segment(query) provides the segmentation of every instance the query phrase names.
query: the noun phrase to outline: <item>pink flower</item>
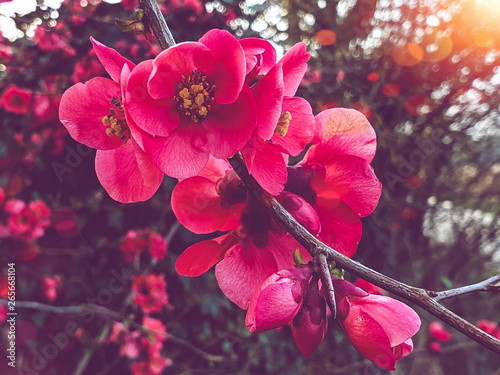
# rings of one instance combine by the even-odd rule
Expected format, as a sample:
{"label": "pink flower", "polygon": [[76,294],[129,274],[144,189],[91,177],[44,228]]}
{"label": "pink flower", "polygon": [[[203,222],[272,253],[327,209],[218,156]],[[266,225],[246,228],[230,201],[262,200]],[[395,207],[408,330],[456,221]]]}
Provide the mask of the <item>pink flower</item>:
{"label": "pink flower", "polygon": [[57,289],[59,289],[61,280],[60,276],[56,275],[54,276],[45,276],[43,279],[42,286],[42,290],[47,299],[52,302],[57,298]]}
{"label": "pink flower", "polygon": [[84,84],[78,83],[70,88],[63,94],[59,111],[60,120],[74,139],[90,147],[97,149],[96,158],[96,173],[102,185],[113,199],[124,203],[148,200],[156,192],[161,183],[163,175],[154,165],[142,147],[142,132],[131,119],[127,112],[127,105],[124,99],[124,89],[131,71],[135,66],[115,51],[92,39],[96,53],[112,80],[104,78],[94,78]]}
{"label": "pink flower", "polygon": [[160,53],[153,63],[142,63],[132,72],[127,87],[127,99],[130,113],[137,124],[146,134],[143,138],[144,149],[149,153],[153,161],[163,172],[172,177],[183,178],[195,176],[200,172],[209,160],[209,155],[219,158],[227,158],[240,151],[250,138],[256,128],[256,103],[251,91],[245,81],[245,58],[242,48],[236,39],[225,30],[211,30],[198,41],[178,44]]}
{"label": "pink flower", "polygon": [[149,316],[144,316],[143,320],[142,325],[148,329],[149,329],[148,335],[141,338],[141,346],[147,348],[148,353],[152,356],[160,353],[163,345],[162,343],[166,340],[166,328],[159,319],[150,318]]}
{"label": "pink flower", "polygon": [[429,328],[429,334],[434,338],[439,341],[446,341],[450,340],[451,336],[451,333],[444,328],[443,324],[437,321],[434,321],[430,323]]}
{"label": "pink flower", "polygon": [[[213,159],[199,175],[182,181],[176,186],[172,195],[172,207],[179,221],[189,229],[197,233],[207,233],[219,230],[233,230],[222,236],[195,244],[184,251],[176,261],[176,270],[181,275],[195,277],[207,271],[216,264],[216,275],[220,288],[228,298],[242,308],[246,308],[256,288],[268,277],[279,270],[293,267],[293,251],[298,248],[303,252],[303,257],[309,260],[310,256],[291,235],[287,234],[269,215],[255,199],[249,194],[227,162]],[[316,235],[320,229],[319,220],[314,210],[302,197],[285,191],[278,198],[294,217]]]}
{"label": "pink flower", "polygon": [[27,89],[22,89],[14,85],[10,85],[4,92],[0,98],[0,106],[4,107],[6,111],[8,111],[17,114],[25,114],[28,112],[30,101],[31,101],[32,91]]}
{"label": "pink flower", "polygon": [[0,205],[5,201],[6,195],[4,190],[1,186],[0,188]]}
{"label": "pink flower", "polygon": [[5,212],[10,214],[7,220],[8,232],[6,234],[13,237],[30,240],[38,238],[44,235],[45,229],[49,226],[50,222],[49,218],[50,214],[50,209],[40,200],[30,202],[29,207],[26,206],[24,201],[12,199],[7,201],[4,208]]}
{"label": "pink flower", "polygon": [[161,259],[166,255],[167,249],[167,244],[162,236],[148,228],[144,230],[130,230],[122,240],[119,247],[123,254],[125,260],[131,262],[138,258],[139,255],[146,249],[148,249],[153,259]]}
{"label": "pink flower", "polygon": [[293,336],[303,356],[307,358],[313,353],[322,341],[327,330],[326,309],[326,303],[323,297],[319,294],[317,279],[309,284],[311,273],[311,268],[302,268],[300,269],[289,269],[278,271],[265,280],[255,292],[250,303],[246,319],[247,328],[252,332],[259,332],[280,327],[287,324],[291,325]]}
{"label": "pink flower", "polygon": [[320,220],[322,228],[318,238],[330,246],[348,257],[353,255],[361,236],[361,223],[359,218],[367,216],[376,208],[381,192],[381,185],[369,164],[374,157],[376,145],[375,132],[364,116],[357,111],[337,108],[324,111],[316,116],[316,133],[313,146],[310,147],[303,161],[296,166],[288,168],[288,180],[284,189],[302,197],[314,208]]}
{"label": "pink flower", "polygon": [[169,307],[168,299],[168,295],[166,291],[166,284],[163,273],[159,275],[152,273],[146,276],[140,275],[134,277],[132,286],[133,296],[133,302],[141,307],[144,314],[149,314],[153,312],[161,312],[164,305],[165,306]]}
{"label": "pink flower", "polygon": [[412,336],[416,334],[420,326],[420,320],[418,316],[411,308],[400,302],[389,297],[369,294],[345,280],[333,278],[335,293],[337,304],[338,321],[354,348],[370,360],[382,368],[388,370],[395,370],[395,362],[413,351]]}
{"label": "pink flower", "polygon": [[290,323],[297,314],[301,307],[308,289],[310,277],[312,273],[309,267],[295,269],[284,269],[272,274],[260,285],[253,295],[248,309],[245,324],[250,332],[262,332],[268,330],[277,328]]}

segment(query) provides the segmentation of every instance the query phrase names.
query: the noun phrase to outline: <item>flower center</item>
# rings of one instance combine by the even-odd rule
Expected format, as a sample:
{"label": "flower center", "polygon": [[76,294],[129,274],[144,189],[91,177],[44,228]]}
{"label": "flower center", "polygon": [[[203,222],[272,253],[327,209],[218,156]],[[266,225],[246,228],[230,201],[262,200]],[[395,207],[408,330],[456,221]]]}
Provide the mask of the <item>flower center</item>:
{"label": "flower center", "polygon": [[109,111],[111,113],[103,117],[102,120],[103,125],[107,127],[106,134],[111,137],[116,136],[123,140],[125,145],[130,136],[130,132],[124,113],[122,103],[122,99],[120,96],[117,100],[114,96],[110,103],[116,108],[110,108]]}
{"label": "flower center", "polygon": [[200,123],[203,122],[215,102],[214,92],[215,86],[206,81],[207,78],[205,74],[200,71],[194,71],[188,76],[183,76],[182,81],[178,84],[176,92],[173,98],[177,103],[177,109],[186,116],[196,123]]}
{"label": "flower center", "polygon": [[286,135],[292,119],[290,112],[286,111],[286,112],[281,114],[277,125],[274,131],[274,132],[279,134],[280,136],[284,136]]}

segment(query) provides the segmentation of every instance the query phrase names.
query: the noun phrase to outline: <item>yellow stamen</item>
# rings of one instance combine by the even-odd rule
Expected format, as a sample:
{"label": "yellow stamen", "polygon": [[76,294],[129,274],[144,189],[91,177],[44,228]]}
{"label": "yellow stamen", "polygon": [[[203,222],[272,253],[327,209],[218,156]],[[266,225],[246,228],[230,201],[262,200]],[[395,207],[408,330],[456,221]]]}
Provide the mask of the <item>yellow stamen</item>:
{"label": "yellow stamen", "polygon": [[111,137],[116,136],[123,140],[125,145],[130,136],[130,131],[124,115],[122,104],[122,98],[117,99],[113,97],[110,103],[116,108],[110,108],[109,110],[110,114],[107,115],[102,118],[103,125],[107,127],[106,134]]}
{"label": "yellow stamen", "polygon": [[287,111],[287,112],[281,114],[280,118],[274,132],[279,134],[280,136],[284,136],[287,134],[290,123],[292,119],[291,113]]}
{"label": "yellow stamen", "polygon": [[177,92],[173,99],[178,102],[177,109],[186,116],[191,118],[194,122],[199,123],[203,122],[208,115],[215,101],[214,94],[215,86],[209,84],[206,80],[206,76],[201,71],[194,71],[188,76],[183,76],[182,82],[178,84]]}

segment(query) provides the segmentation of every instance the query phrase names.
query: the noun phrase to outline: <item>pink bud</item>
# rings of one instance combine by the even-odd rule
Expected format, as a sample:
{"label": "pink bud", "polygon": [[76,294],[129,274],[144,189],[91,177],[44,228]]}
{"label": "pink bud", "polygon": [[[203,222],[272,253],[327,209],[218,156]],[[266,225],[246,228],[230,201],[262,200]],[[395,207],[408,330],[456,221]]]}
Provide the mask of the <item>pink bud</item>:
{"label": "pink bud", "polygon": [[260,332],[276,328],[290,323],[297,313],[302,305],[303,298],[307,291],[309,278],[312,271],[308,268],[302,268],[300,269],[292,269],[282,270],[272,275],[261,284],[254,294],[250,303],[246,319],[246,325],[249,331],[254,332]]}
{"label": "pink bud", "polygon": [[339,312],[339,324],[344,330],[352,345],[363,355],[383,369],[394,370],[396,361],[410,353],[413,349],[411,338],[418,331],[421,322],[418,316],[411,308],[400,302],[386,296],[370,295],[346,281],[334,278],[333,280]]}
{"label": "pink bud", "polygon": [[306,359],[310,357],[322,341],[327,331],[326,308],[326,302],[317,289],[318,288],[313,288],[308,290],[301,309],[292,321],[292,333],[299,349],[304,357]]}

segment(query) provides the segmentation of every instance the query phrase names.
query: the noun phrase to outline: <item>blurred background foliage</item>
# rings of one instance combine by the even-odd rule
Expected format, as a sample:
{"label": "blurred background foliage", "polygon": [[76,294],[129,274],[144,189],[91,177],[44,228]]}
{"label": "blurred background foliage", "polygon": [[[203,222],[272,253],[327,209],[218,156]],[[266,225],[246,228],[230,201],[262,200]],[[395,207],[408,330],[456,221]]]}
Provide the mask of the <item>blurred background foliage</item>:
{"label": "blurred background foliage", "polygon": [[[308,99],[315,113],[334,107],[356,108],[366,115],[378,134],[378,151],[372,165],[384,188],[377,210],[363,221],[363,238],[353,259],[403,282],[427,289],[440,290],[477,282],[499,272],[500,257],[499,220],[500,153],[499,91],[500,81],[500,6],[496,1],[370,0],[267,1],[263,0],[232,1],[166,0],[161,6],[176,41],[196,40],[211,28],[226,28],[239,37],[261,37],[272,41],[281,54],[298,41],[306,42],[313,58],[297,95]],[[42,237],[31,241],[7,236],[0,238],[0,261],[16,261],[18,300],[48,303],[58,306],[80,305],[92,301],[117,273],[164,273],[171,308],[155,315],[165,323],[169,335],[162,353],[173,361],[164,374],[385,374],[357,353],[332,320],[325,340],[309,360],[302,359],[289,329],[251,335],[244,326],[245,313],[226,299],[219,290],[212,271],[194,280],[177,276],[174,269],[175,259],[187,246],[207,237],[193,234],[177,224],[168,200],[176,181],[167,177],[155,196],[147,202],[125,205],[113,201],[100,186],[94,171],[94,151],[78,145],[69,137],[57,117],[57,106],[61,93],[74,83],[105,74],[91,51],[90,35],[137,63],[160,52],[154,37],[119,32],[114,25],[115,19],[134,20],[137,1],[39,0],[28,12],[24,1],[17,15],[10,14],[9,2],[0,6],[3,37],[0,41],[0,88],[2,95],[13,85],[33,92],[27,110],[19,114],[0,107],[0,184],[7,196],[29,202],[40,198],[52,210],[51,223]],[[118,346],[107,342],[112,321],[98,317],[89,322],[80,314],[56,315],[42,311],[18,309],[19,319],[29,322],[34,329],[17,329],[26,342],[18,347],[18,366],[27,366],[67,321],[77,322],[82,335],[47,363],[41,374],[130,374],[130,361],[118,355]],[[454,330],[440,352],[430,351],[427,327],[434,318],[417,307],[423,326],[415,338],[415,352],[398,363],[396,374],[491,374],[500,371],[499,358]],[[129,229],[153,228],[170,242],[166,258],[155,262],[143,256],[138,263],[125,262],[118,245]],[[450,309],[474,323],[484,318],[500,324],[500,296],[477,293],[443,302]],[[141,315],[130,302],[130,288],[126,288],[106,306],[139,323]],[[59,275],[61,282],[54,302],[48,302],[41,286],[46,275]],[[5,285],[6,268],[2,265],[0,278]],[[0,373],[10,374],[2,359]]]}

